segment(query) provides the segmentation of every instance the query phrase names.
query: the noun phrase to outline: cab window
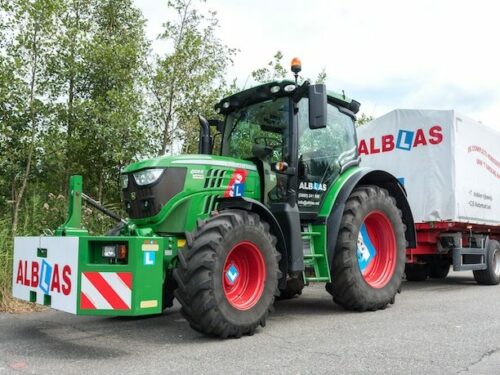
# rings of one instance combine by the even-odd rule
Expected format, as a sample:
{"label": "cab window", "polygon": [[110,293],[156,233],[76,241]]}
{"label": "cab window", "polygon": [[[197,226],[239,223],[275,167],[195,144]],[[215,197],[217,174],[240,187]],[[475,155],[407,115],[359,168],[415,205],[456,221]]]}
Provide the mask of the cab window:
{"label": "cab window", "polygon": [[286,137],[288,133],[289,113],[289,102],[288,98],[280,98],[273,101],[271,100],[259,103],[240,109],[229,114],[226,120],[225,131],[222,150],[222,155],[242,159],[246,159],[257,157],[273,162],[281,161],[286,153],[287,144]]}
{"label": "cab window", "polygon": [[343,164],[357,157],[357,152],[354,123],[351,117],[340,111],[334,104],[328,104],[327,115],[327,127],[320,129],[310,129],[308,125],[308,102],[306,98],[299,102],[298,124],[299,138],[299,191],[303,190],[301,196],[308,199],[299,200],[299,206],[305,207],[310,206],[318,207],[323,195],[327,188],[338,175]]}

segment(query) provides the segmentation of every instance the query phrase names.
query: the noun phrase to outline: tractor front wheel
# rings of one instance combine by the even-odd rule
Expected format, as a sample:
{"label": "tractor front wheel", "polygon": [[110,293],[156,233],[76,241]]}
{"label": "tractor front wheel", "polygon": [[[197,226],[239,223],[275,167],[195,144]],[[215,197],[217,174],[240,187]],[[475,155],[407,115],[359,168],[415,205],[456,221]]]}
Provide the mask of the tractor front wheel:
{"label": "tractor front wheel", "polygon": [[187,247],[178,253],[179,266],[173,273],[178,285],[175,295],[182,307],[181,312],[195,330],[212,336],[229,337],[240,337],[245,334],[251,335],[259,325],[265,326],[267,316],[278,292],[278,280],[281,275],[278,266],[280,256],[275,247],[276,239],[271,235],[267,223],[261,221],[258,215],[239,210],[227,210],[198,223],[197,228],[188,240]]}
{"label": "tractor front wheel", "polygon": [[327,284],[326,288],[333,296],[335,302],[347,309],[359,311],[383,309],[390,303],[394,302],[396,294],[400,288],[405,262],[405,252],[406,248],[405,229],[401,216],[401,211],[396,207],[395,199],[388,194],[387,190],[374,186],[364,186],[354,189],[346,203],[342,219],[333,262],[332,273],[332,282]]}

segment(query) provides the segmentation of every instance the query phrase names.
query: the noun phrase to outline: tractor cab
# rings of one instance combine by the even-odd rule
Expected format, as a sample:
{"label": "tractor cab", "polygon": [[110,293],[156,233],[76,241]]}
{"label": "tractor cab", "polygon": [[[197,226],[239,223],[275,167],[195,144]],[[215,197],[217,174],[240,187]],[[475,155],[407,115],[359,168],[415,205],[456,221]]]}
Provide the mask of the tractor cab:
{"label": "tractor cab", "polygon": [[[285,80],[271,82],[248,89],[223,99],[215,107],[216,111],[225,117],[223,122],[201,120],[202,130],[200,137],[200,151],[204,153],[212,153],[213,141],[210,136],[208,123],[216,125],[221,134],[219,151],[221,156],[250,161],[256,165],[259,173],[261,202],[266,205],[278,221],[283,232],[293,261],[290,268],[290,272],[300,272],[304,269],[301,233],[304,225],[317,219],[320,208],[328,190],[344,170],[359,163],[354,122],[359,103],[344,96],[326,91],[325,85],[319,84],[312,85],[307,81],[300,85],[295,81]],[[297,74],[300,70],[300,62],[291,68]]]}
{"label": "tractor cab", "polygon": [[324,194],[343,170],[350,166],[359,164],[356,144],[355,115],[359,108],[359,103],[344,96],[329,92],[327,93],[324,85],[310,85],[307,81],[300,86],[293,82],[285,80],[280,82],[270,82],[241,92],[220,101],[215,107],[224,117],[223,127],[219,124],[221,135],[220,155],[233,158],[249,160],[257,165],[261,179],[261,200],[268,206],[281,202],[288,202],[297,206],[303,217],[314,217],[320,207]]}

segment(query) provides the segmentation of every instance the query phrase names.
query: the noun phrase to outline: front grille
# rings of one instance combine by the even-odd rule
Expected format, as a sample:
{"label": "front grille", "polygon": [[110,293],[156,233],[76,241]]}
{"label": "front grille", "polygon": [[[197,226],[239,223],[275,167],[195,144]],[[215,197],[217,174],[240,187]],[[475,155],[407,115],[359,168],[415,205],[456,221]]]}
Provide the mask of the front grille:
{"label": "front grille", "polygon": [[204,188],[218,188],[222,186],[223,182],[226,172],[226,170],[220,169],[210,169],[207,174],[207,176],[205,180]]}
{"label": "front grille", "polygon": [[187,168],[177,167],[166,168],[158,180],[150,185],[142,186],[137,185],[132,173],[129,174],[128,185],[126,189],[123,189],[123,200],[125,205],[125,209],[131,219],[139,219],[153,216],[159,213],[162,207],[174,196],[183,190],[187,171]]}
{"label": "front grille", "polygon": [[207,195],[204,200],[203,211],[202,213],[207,214],[209,214],[217,209],[218,203],[217,198],[219,197],[216,195]]}

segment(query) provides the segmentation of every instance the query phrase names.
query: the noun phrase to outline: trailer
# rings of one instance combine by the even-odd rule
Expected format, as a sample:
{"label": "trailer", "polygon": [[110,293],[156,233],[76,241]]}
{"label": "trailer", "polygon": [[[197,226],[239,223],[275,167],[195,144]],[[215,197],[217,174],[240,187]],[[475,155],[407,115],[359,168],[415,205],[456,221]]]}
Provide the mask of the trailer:
{"label": "trailer", "polygon": [[445,278],[452,265],[454,271],[472,270],[476,281],[481,284],[499,284],[500,277],[500,133],[453,110],[425,110],[397,109],[358,128],[358,148],[362,161],[361,165],[386,170],[397,177],[407,192],[417,231],[417,247],[407,250],[405,272],[409,281],[422,281],[428,278]]}

